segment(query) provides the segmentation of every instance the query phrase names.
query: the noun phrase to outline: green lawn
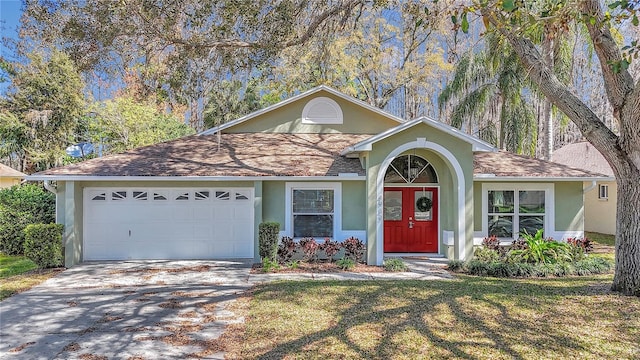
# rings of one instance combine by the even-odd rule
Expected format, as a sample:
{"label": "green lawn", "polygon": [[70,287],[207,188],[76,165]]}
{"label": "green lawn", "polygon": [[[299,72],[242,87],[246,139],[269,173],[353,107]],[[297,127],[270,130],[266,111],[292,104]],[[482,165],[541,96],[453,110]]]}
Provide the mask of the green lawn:
{"label": "green lawn", "polygon": [[24,257],[18,256],[11,256],[5,255],[0,253],[0,279],[5,278],[12,276],[17,275],[36,269],[37,265],[30,260]]}
{"label": "green lawn", "polygon": [[528,279],[504,279],[458,276],[452,281],[285,282],[262,285],[255,290],[246,310],[247,321],[237,338],[229,344],[230,358],[293,359],[545,359],[627,359],[640,358],[640,298],[609,293],[612,275],[587,277]]}
{"label": "green lawn", "polygon": [[[224,342],[230,358],[246,359],[541,359],[638,359],[640,355],[640,299],[609,292],[613,274],[586,277],[503,279],[458,275],[452,281],[375,281],[331,282],[309,281],[271,283],[258,286],[236,305],[235,311],[245,315],[246,322],[227,331]],[[596,256],[613,257],[613,247],[604,245]]]}
{"label": "green lawn", "polygon": [[585,232],[585,237],[602,245],[615,246],[615,236],[611,235],[593,232]]}
{"label": "green lawn", "polygon": [[8,256],[0,253],[0,301],[16,293],[24,291],[55,275],[60,270],[54,269],[36,270],[37,266],[30,260],[23,257],[15,256]]}

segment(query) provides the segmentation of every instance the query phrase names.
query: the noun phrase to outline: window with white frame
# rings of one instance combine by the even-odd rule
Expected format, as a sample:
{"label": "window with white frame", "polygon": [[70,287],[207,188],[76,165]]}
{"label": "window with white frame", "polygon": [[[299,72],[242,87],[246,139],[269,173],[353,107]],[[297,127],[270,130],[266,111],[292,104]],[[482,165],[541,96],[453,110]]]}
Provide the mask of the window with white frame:
{"label": "window with white frame", "polygon": [[288,231],[294,238],[311,237],[317,238],[334,237],[341,223],[339,219],[341,202],[340,199],[340,189],[341,187],[339,183],[287,183],[287,203],[286,205],[288,216],[285,226]]}
{"label": "window with white frame", "polygon": [[540,229],[546,231],[549,214],[549,209],[552,205],[549,194],[550,190],[543,187],[538,188],[524,185],[520,186],[493,184],[485,188],[484,194],[485,204],[484,210],[485,214],[483,226],[486,230],[487,237],[494,235],[500,238],[518,238],[521,233],[535,234]]}
{"label": "window with white frame", "polygon": [[608,198],[608,194],[609,186],[605,184],[599,184],[599,193],[598,198],[602,200],[607,200]]}

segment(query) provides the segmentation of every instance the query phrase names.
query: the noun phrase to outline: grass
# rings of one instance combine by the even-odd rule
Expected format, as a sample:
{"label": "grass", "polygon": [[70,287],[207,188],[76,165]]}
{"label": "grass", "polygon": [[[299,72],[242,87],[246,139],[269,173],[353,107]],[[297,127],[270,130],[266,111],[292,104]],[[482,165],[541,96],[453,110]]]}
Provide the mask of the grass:
{"label": "grass", "polygon": [[640,299],[609,292],[612,274],[595,276],[555,278],[503,279],[458,275],[451,281],[395,281],[337,282],[305,281],[269,283],[258,286],[234,311],[246,316],[245,325],[234,328],[233,340],[225,345],[229,358],[246,359],[533,359],[588,359],[610,358],[623,359],[640,358]]}
{"label": "grass", "polygon": [[592,241],[597,242],[598,244],[611,246],[615,246],[615,235],[604,234],[600,233],[592,232],[585,232],[585,237],[586,237]]}
{"label": "grass", "polygon": [[608,291],[612,275],[542,279],[502,279],[461,276],[452,281],[290,282],[266,284],[257,288],[250,302],[243,336],[228,349],[231,358],[254,359],[318,359],[322,358],[379,359],[458,359],[565,359],[588,358],[638,358],[640,354],[640,298],[623,296]]}
{"label": "grass", "polygon": [[37,285],[58,273],[59,269],[54,269],[36,270],[37,266],[30,260],[23,257],[0,254],[0,301],[14,294],[27,290],[36,285]]}
{"label": "grass", "polygon": [[597,256],[603,257],[613,262],[615,261],[615,235],[604,234],[600,233],[592,232],[585,232],[585,237],[589,239],[594,242],[593,247],[593,254]]}

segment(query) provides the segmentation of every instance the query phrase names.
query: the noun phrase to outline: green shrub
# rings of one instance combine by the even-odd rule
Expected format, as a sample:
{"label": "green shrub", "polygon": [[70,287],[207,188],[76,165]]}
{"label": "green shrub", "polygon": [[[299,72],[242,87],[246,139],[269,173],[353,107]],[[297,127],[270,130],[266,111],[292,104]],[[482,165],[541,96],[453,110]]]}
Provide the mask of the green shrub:
{"label": "green shrub", "polygon": [[40,268],[58,267],[62,265],[63,258],[62,251],[62,237],[63,225],[59,224],[30,224],[24,230],[25,235],[24,248],[24,252],[25,256],[34,262]]}
{"label": "green shrub", "polygon": [[298,260],[293,260],[289,262],[288,261],[287,266],[291,269],[298,269],[300,265],[300,261]]}
{"label": "green shrub", "polygon": [[259,254],[262,260],[268,259],[274,263],[276,260],[278,249],[278,243],[280,224],[276,222],[264,222],[259,224]]}
{"label": "green shrub", "polygon": [[597,257],[591,256],[575,262],[575,270],[576,274],[580,275],[584,275],[599,274],[609,272],[613,267],[612,262],[602,257]]}
{"label": "green shrub", "polygon": [[552,240],[553,239],[544,239],[542,229],[537,231],[535,235],[531,235],[525,232],[523,238],[527,244],[526,248],[522,249],[510,250],[510,256],[520,257],[522,262],[539,263],[553,263],[567,261],[572,261],[570,245]]}
{"label": "green shrub", "polygon": [[459,272],[464,271],[465,267],[465,262],[462,260],[449,260],[447,264],[447,269],[454,272]]}
{"label": "green shrub", "polygon": [[0,190],[0,251],[7,255],[22,255],[24,252],[24,230],[28,224],[42,223],[46,224],[55,222],[55,195],[48,191],[37,185],[28,184],[24,185],[18,185],[8,188]]}
{"label": "green shrub", "polygon": [[402,259],[398,258],[391,258],[393,259],[388,259],[384,261],[384,267],[386,271],[397,272],[407,271],[407,266]]}
{"label": "green shrub", "polygon": [[337,266],[343,270],[350,270],[354,268],[356,263],[355,262],[353,259],[347,257],[343,257],[336,262]]}
{"label": "green shrub", "polygon": [[280,269],[280,267],[277,261],[270,260],[269,258],[263,258],[262,263],[262,271],[265,272],[272,272]]}
{"label": "green shrub", "polygon": [[487,262],[496,261],[500,260],[500,253],[496,250],[486,247],[482,246],[484,247],[479,247],[474,250],[474,258],[481,261]]}

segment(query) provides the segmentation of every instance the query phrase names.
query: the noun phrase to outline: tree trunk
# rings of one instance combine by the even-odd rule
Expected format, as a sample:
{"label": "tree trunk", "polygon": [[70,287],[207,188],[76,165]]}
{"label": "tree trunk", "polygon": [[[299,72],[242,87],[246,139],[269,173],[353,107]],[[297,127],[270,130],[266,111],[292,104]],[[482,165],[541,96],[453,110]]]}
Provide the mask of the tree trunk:
{"label": "tree trunk", "polygon": [[640,221],[637,210],[640,209],[640,172],[630,170],[628,174],[619,174],[617,180],[618,188],[617,207],[616,238],[615,240],[616,258],[615,274],[612,286],[612,290],[621,292],[630,295],[640,296],[640,240]]}

